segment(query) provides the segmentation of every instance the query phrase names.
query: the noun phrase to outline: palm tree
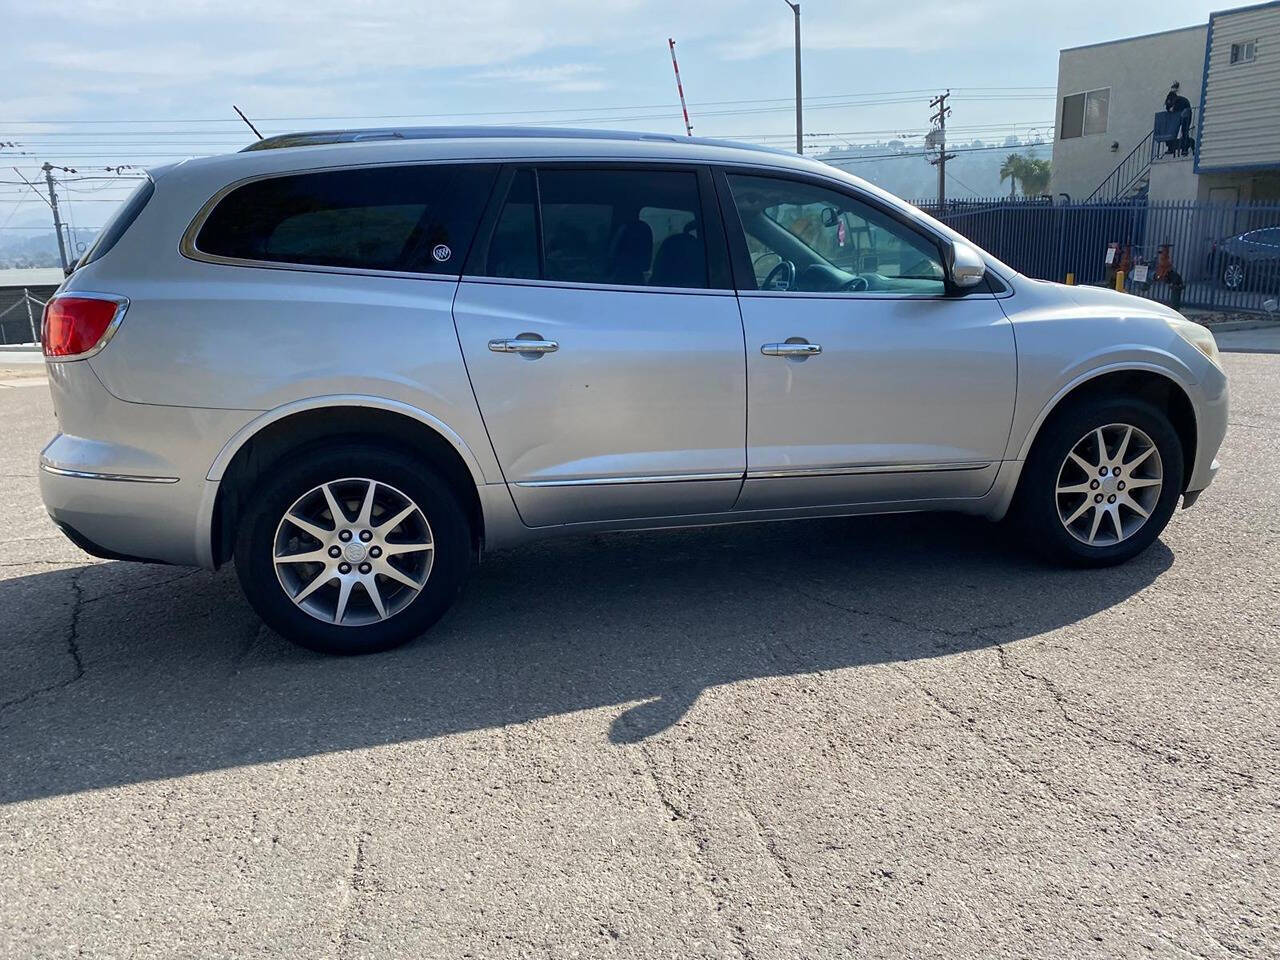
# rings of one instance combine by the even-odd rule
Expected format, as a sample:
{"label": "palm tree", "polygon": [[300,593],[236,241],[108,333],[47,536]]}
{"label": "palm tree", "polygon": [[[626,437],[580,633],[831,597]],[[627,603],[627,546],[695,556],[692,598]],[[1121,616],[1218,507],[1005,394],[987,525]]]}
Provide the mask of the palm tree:
{"label": "palm tree", "polygon": [[1000,180],[1002,184],[1007,178],[1010,182],[1010,199],[1016,195],[1017,182],[1022,179],[1024,168],[1027,160],[1020,154],[1012,153],[1007,156],[1000,169]]}
{"label": "palm tree", "polygon": [[1007,156],[1000,169],[1000,181],[1010,180],[1010,198],[1016,197],[1016,190],[1019,184],[1025,197],[1038,196],[1046,190],[1050,181],[1051,166],[1050,161],[1014,153]]}

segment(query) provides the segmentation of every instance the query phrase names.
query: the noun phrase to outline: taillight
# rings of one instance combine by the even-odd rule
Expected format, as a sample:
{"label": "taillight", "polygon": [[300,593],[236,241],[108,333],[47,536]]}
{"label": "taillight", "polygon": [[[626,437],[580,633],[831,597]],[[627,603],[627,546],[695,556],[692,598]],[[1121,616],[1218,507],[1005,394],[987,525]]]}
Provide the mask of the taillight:
{"label": "taillight", "polygon": [[77,359],[94,354],[104,346],[114,332],[128,305],[127,298],[102,295],[83,296],[66,295],[54,297],[45,307],[42,328],[42,346],[45,357],[52,359]]}

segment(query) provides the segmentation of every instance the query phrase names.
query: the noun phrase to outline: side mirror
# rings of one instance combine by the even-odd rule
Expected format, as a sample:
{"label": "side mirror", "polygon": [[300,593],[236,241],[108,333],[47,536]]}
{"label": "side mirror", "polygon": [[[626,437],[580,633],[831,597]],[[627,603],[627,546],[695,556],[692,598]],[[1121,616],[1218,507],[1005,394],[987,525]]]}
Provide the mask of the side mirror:
{"label": "side mirror", "polygon": [[948,267],[949,279],[955,287],[963,289],[973,287],[981,283],[985,275],[986,265],[980,253],[975,247],[960,241],[956,241],[951,244],[948,256]]}

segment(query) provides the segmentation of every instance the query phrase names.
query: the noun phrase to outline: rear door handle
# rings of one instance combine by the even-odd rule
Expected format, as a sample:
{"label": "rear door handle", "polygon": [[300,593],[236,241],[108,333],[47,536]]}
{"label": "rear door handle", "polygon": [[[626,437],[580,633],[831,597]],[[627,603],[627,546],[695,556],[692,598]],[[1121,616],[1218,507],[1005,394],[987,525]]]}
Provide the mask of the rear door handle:
{"label": "rear door handle", "polygon": [[807,342],[764,343],[761,347],[761,354],[768,356],[793,357],[806,357],[821,354],[822,350],[821,345]]}
{"label": "rear door handle", "polygon": [[558,342],[553,340],[512,338],[510,339],[493,339],[488,342],[488,349],[493,352],[500,353],[543,354],[556,352],[559,348]]}

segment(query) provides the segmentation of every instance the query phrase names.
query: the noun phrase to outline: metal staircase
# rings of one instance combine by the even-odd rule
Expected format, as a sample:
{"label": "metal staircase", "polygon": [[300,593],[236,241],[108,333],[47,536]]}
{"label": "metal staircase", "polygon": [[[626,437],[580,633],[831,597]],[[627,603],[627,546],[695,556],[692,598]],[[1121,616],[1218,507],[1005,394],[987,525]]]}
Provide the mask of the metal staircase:
{"label": "metal staircase", "polygon": [[1148,187],[1154,150],[1152,131],[1147,134],[1086,199],[1086,203],[1120,202],[1145,194]]}

